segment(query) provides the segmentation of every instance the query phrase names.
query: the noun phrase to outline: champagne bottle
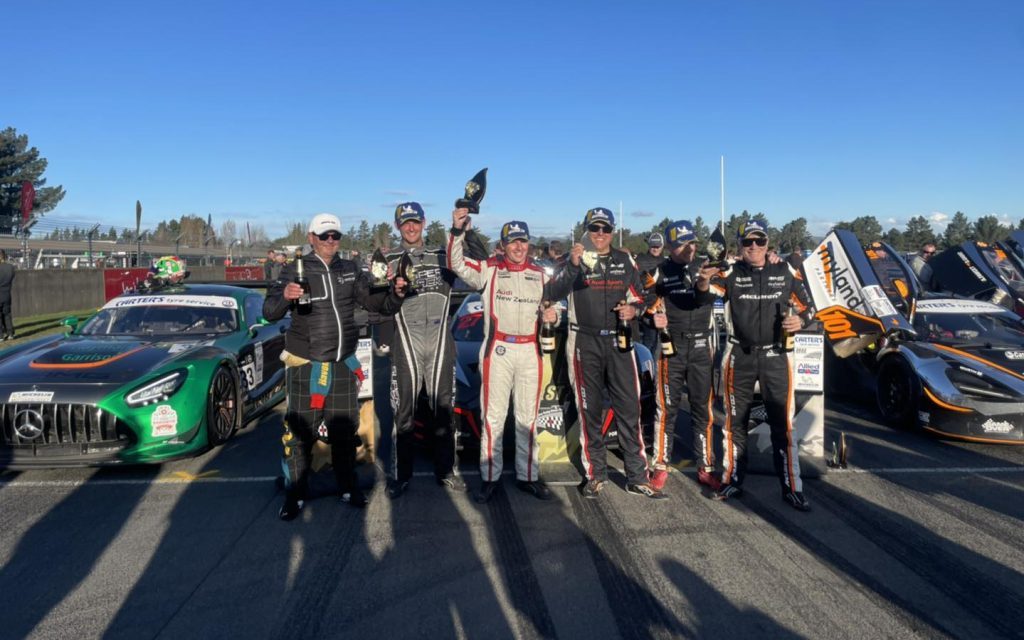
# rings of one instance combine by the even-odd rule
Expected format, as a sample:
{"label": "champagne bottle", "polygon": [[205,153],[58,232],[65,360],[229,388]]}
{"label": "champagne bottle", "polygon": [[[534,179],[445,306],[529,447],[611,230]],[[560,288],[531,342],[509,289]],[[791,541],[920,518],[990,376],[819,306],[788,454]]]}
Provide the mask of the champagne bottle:
{"label": "champagne bottle", "polygon": [[[555,329],[553,323],[543,322],[540,331],[540,344],[542,353],[554,353],[556,348]],[[543,305],[545,310],[551,307],[550,301],[544,301]]]}
{"label": "champagne bottle", "polygon": [[[616,332],[616,343],[619,351],[624,352],[632,350],[633,344],[632,329],[629,322],[619,316]],[[626,300],[621,300],[619,304],[621,306],[626,304]]]}
{"label": "champagne bottle", "polygon": [[[782,332],[783,338],[783,349],[788,352],[794,350],[795,342],[794,336],[792,332],[788,331],[783,328]],[[794,308],[792,302],[787,303],[786,312],[784,318],[794,316]]]}
{"label": "champagne bottle", "polygon": [[674,357],[676,354],[674,343],[671,335],[667,326],[659,330],[659,337],[662,356],[667,358]]}
{"label": "champagne bottle", "polygon": [[302,287],[302,293],[296,302],[298,314],[308,314],[311,310],[310,286],[309,281],[304,272],[304,265],[301,250],[296,250],[295,254],[296,274],[294,282]]}

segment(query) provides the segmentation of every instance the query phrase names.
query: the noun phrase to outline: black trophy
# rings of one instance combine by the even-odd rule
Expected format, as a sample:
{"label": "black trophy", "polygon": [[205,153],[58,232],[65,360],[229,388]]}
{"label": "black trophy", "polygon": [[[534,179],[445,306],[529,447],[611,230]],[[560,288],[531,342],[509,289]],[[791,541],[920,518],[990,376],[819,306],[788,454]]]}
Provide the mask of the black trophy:
{"label": "black trophy", "polygon": [[488,168],[483,168],[466,183],[465,190],[465,197],[455,201],[455,208],[466,208],[472,214],[477,214],[480,210],[480,203],[484,197],[486,190],[486,175]]}
{"label": "black trophy", "polygon": [[706,245],[706,249],[709,259],[709,266],[715,266],[721,269],[726,269],[729,263],[725,260],[726,252],[726,241],[719,224],[711,234]]}
{"label": "black trophy", "polygon": [[388,277],[388,264],[386,258],[378,247],[374,252],[371,258],[370,271],[372,278],[371,286],[374,288],[386,288],[389,286]]}
{"label": "black trophy", "polygon": [[410,253],[404,253],[399,261],[397,275],[403,278],[407,284],[407,290],[411,291],[415,290],[417,268],[412,259]]}

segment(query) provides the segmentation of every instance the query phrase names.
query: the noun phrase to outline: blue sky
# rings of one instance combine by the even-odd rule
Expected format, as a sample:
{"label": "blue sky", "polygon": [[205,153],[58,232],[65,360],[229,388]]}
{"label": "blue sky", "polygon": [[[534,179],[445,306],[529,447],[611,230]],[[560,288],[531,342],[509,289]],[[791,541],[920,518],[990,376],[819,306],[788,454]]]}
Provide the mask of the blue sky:
{"label": "blue sky", "polygon": [[776,226],[803,215],[818,234],[836,220],[873,215],[887,228],[920,214],[941,222],[956,211],[1017,221],[1024,216],[1024,3],[1016,1],[779,1],[675,2],[88,2],[26,2],[5,7],[4,57],[25,79],[9,83],[0,126],[14,126],[49,159],[49,184],[63,184],[68,195],[50,217],[133,227],[135,200],[144,202],[144,224],[189,213],[263,225],[271,237],[323,210],[339,214],[346,225],[390,220],[395,202],[411,199],[423,202],[429,217],[449,221],[452,203],[475,170],[489,166],[489,187],[479,225],[493,234],[506,219],[525,219],[536,235],[563,233],[591,206],[623,207],[628,228],[645,229],[664,217],[714,219],[719,215],[719,158],[726,158],[726,212],[763,211]]}

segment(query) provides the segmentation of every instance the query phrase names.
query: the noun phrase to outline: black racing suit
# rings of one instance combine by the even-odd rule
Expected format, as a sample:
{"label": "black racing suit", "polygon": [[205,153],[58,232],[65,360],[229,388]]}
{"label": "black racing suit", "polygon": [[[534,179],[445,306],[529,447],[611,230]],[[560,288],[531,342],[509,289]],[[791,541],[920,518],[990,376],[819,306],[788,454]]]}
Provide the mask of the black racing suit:
{"label": "black racing suit", "polygon": [[[649,293],[646,289],[647,286],[645,274],[651,274],[660,266],[664,259],[663,257],[651,255],[648,251],[636,256],[635,261],[641,275],[641,283],[645,288],[645,293]],[[640,342],[646,346],[653,356],[657,353],[657,333],[653,326],[647,323],[641,322],[639,326],[640,334]]]}
{"label": "black racing suit", "polygon": [[434,470],[438,480],[457,473],[456,452],[458,417],[453,410],[455,382],[455,345],[449,329],[450,294],[457,277],[447,266],[446,251],[442,248],[418,247],[405,247],[387,254],[387,260],[396,274],[402,257],[407,250],[415,268],[415,279],[400,311],[395,316],[395,333],[391,350],[391,382],[390,397],[394,418],[391,477],[399,481],[407,481],[412,477],[415,448],[413,421],[420,391],[425,389],[434,420],[430,426],[434,441]]}
{"label": "black racing suit", "polygon": [[781,322],[790,302],[799,314],[807,310],[808,301],[801,277],[785,262],[757,267],[738,261],[712,279],[711,289],[725,299],[728,340],[722,366],[724,404],[726,415],[723,450],[724,460],[723,483],[740,486],[745,478],[747,462],[746,449],[747,432],[755,384],[759,381],[771,435],[774,467],[785,492],[802,490],[798,456],[798,443],[793,432],[794,390],[788,355],[784,349]]}
{"label": "black racing suit", "polygon": [[[383,313],[394,313],[401,307],[402,299],[386,290],[370,295],[367,276],[356,263],[334,255],[328,266],[317,254],[302,256],[304,271],[310,283],[311,307],[309,313],[299,313],[294,303],[284,299],[283,290],[295,277],[295,264],[285,265],[270,287],[263,308],[264,318],[276,321],[292,310],[292,322],[286,337],[287,353],[310,362],[286,368],[287,389],[283,465],[288,491],[297,498],[304,498],[307,492],[312,452],[322,422],[331,445],[332,466],[341,492],[355,486],[355,454],[358,443],[358,382],[355,373],[343,362],[356,352],[359,330],[354,321],[356,304]],[[319,372],[319,363],[327,363],[331,372],[331,383],[322,408],[311,407],[311,377],[315,366]]]}
{"label": "black racing suit", "polygon": [[[665,469],[670,462],[677,414],[685,386],[687,390],[693,436],[693,453],[699,468],[709,472],[714,469],[712,400],[713,346],[711,338],[713,305],[716,297],[711,291],[701,292],[694,287],[700,273],[700,262],[678,263],[669,258],[663,261],[654,273],[647,297],[648,308],[662,307],[666,313],[669,331],[676,351],[676,357],[667,358],[662,355],[658,360],[657,408],[654,431],[654,469]],[[646,323],[653,327],[652,317],[648,317]]]}
{"label": "black racing suit", "polygon": [[642,303],[639,272],[631,256],[623,251],[612,249],[609,254],[599,257],[592,272],[568,263],[558,276],[572,281],[568,312],[569,331],[566,349],[569,361],[570,380],[575,391],[580,420],[581,458],[587,480],[607,480],[607,467],[602,418],[606,388],[609,394],[628,482],[641,485],[648,481],[646,456],[640,425],[640,385],[633,349],[621,353],[616,346],[617,313],[613,309],[623,300],[635,305]]}

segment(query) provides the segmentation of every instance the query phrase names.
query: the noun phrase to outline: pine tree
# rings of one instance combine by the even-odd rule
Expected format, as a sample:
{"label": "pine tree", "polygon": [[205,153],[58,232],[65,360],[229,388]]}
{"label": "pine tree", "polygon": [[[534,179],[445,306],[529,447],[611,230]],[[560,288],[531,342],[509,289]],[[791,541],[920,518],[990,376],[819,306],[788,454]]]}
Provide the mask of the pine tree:
{"label": "pine tree", "polygon": [[904,236],[904,248],[908,251],[917,251],[926,244],[933,244],[937,242],[937,238],[928,219],[923,216],[917,216],[909,219]]}
{"label": "pine tree", "polygon": [[971,239],[974,235],[973,225],[969,221],[967,217],[964,213],[957,211],[947,226],[942,239],[942,243],[944,248],[958,245]]}
{"label": "pine tree", "polygon": [[974,238],[979,241],[991,243],[1004,239],[1008,235],[1009,230],[1000,224],[996,216],[989,215],[979,217],[975,224],[975,231]]}
{"label": "pine tree", "polygon": [[54,209],[64,196],[65,192],[62,186],[46,187],[46,179],[42,177],[49,162],[40,155],[38,149],[34,147],[28,148],[28,135],[18,135],[14,128],[8,127],[0,132],[0,233],[12,233],[18,225],[21,218],[21,202],[22,182],[27,181],[31,182],[35,190],[34,205],[32,215],[38,216]]}

